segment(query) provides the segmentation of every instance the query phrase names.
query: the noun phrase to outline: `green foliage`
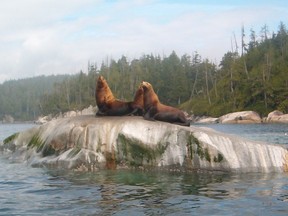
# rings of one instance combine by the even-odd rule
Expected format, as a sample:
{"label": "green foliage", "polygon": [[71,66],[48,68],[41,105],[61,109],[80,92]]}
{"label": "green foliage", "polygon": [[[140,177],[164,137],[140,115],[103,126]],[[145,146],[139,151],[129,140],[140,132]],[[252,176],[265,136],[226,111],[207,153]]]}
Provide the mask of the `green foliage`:
{"label": "green foliage", "polygon": [[95,85],[96,73],[94,70],[90,70],[88,74],[84,74],[81,70],[80,73],[73,76],[70,76],[60,83],[54,83],[54,87],[51,93],[43,96],[40,101],[42,109],[42,114],[47,115],[51,113],[56,114],[62,112],[66,112],[70,110],[80,110],[91,105],[95,105]]}
{"label": "green foliage", "polygon": [[42,113],[41,109],[41,105],[40,101],[43,95],[47,95],[51,94],[51,91],[55,82],[60,82],[65,79],[66,75],[59,75],[57,76],[39,76],[39,77],[16,80],[7,81],[0,85],[0,118],[2,118],[5,114],[13,116],[17,120],[29,120],[34,119]]}
{"label": "green foliage", "polygon": [[[119,60],[109,59],[99,67],[89,63],[87,73],[80,72],[72,76],[56,76],[31,78],[17,81],[9,81],[0,85],[0,117],[10,113],[15,119],[25,120],[34,119],[40,115],[56,114],[70,110],[80,110],[90,105],[95,105],[95,79],[100,75],[104,76],[116,98],[128,101],[133,99],[135,92],[141,81],[145,80],[151,83],[161,102],[168,105],[177,106],[189,113],[201,115],[219,116],[231,112],[243,110],[253,110],[264,116],[273,110],[278,109],[288,114],[288,34],[284,24],[280,23],[278,31],[269,38],[266,24],[262,29],[260,35],[256,35],[255,31],[251,29],[250,40],[247,44],[243,43],[240,55],[237,49],[224,55],[218,67],[208,60],[203,58],[196,52],[191,56],[186,54],[180,57],[174,51],[168,56],[143,55],[138,59],[129,60],[123,55]],[[242,38],[245,35],[243,26]]]}
{"label": "green foliage", "polygon": [[248,44],[248,49],[240,55],[236,52],[229,52],[224,55],[220,64],[220,68],[218,69],[216,78],[217,82],[214,86],[209,88],[211,99],[211,103],[205,103],[205,95],[198,95],[190,101],[184,103],[181,107],[186,110],[192,110],[194,114],[201,115],[219,116],[229,112],[244,110],[254,110],[264,117],[273,110],[278,109],[287,114],[288,94],[288,34],[285,26],[282,22],[279,27],[279,31],[270,38],[267,35],[267,26],[263,26],[260,38],[262,39],[256,42],[256,36],[253,30],[251,34],[251,40]]}
{"label": "green foliage", "polygon": [[[60,83],[55,83],[51,94],[44,95],[40,101],[43,108],[41,112],[45,115],[52,113],[54,114],[71,110],[82,109],[90,105],[95,105],[95,86],[96,80],[99,75],[103,75],[106,79],[113,93],[116,98],[128,101],[132,100],[139,85],[143,80],[150,82],[158,95],[161,102],[168,105],[177,106],[198,94],[201,95],[207,95],[208,93],[205,86],[211,86],[216,72],[216,66],[208,61],[202,62],[201,57],[197,54],[192,63],[190,56],[186,55],[179,58],[174,51],[167,57],[163,57],[148,55],[144,55],[140,58],[128,62],[127,58],[123,55],[118,61],[110,60],[110,63],[102,64],[99,70],[94,66],[89,68],[88,74],[81,72],[74,76],[70,76]],[[204,74],[207,75],[205,80]],[[195,74],[197,70],[197,77]]]}
{"label": "green foliage", "polygon": [[285,100],[281,103],[278,105],[277,109],[283,112],[284,113],[288,113],[288,98],[285,99],[287,100]]}

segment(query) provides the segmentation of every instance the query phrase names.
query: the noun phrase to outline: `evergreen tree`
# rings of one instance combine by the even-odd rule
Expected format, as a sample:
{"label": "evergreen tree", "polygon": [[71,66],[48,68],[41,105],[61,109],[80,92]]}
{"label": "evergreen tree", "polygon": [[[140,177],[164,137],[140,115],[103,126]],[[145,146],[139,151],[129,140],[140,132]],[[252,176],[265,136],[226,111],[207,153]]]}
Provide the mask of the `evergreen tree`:
{"label": "evergreen tree", "polygon": [[244,110],[255,110],[263,116],[276,109],[288,114],[288,36],[285,24],[281,21],[278,31],[270,34],[267,24],[263,26],[257,37],[254,30],[250,29],[249,42],[245,41],[244,25],[241,29],[241,49],[239,54],[235,35],[234,34],[236,49],[225,53],[218,67],[207,59],[203,59],[196,51],[191,55],[185,54],[179,57],[174,50],[170,55],[161,57],[153,54],[143,55],[138,59],[129,60],[124,56],[117,60],[105,58],[98,70],[96,63],[88,62],[88,72],[79,71],[76,75],[48,76],[43,76],[27,79],[7,81],[0,85],[0,117],[9,114],[15,118],[21,120],[35,119],[39,115],[55,114],[71,110],[80,110],[90,105],[95,106],[95,84],[98,76],[103,74],[116,98],[128,101],[133,99],[136,89],[143,80],[151,83],[160,100],[165,104],[175,106],[198,115],[204,115],[219,116],[230,112]]}

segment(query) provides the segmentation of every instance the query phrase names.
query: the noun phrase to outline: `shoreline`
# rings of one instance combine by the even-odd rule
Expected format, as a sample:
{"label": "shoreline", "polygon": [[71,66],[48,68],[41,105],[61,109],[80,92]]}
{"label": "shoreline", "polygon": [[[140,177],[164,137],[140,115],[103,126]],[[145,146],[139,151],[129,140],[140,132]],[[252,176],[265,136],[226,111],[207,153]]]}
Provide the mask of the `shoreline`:
{"label": "shoreline", "polygon": [[[219,117],[200,116],[188,115],[186,112],[186,116],[190,123],[191,124],[258,124],[273,123],[277,123],[288,124],[288,114],[284,114],[282,111],[275,110],[271,112],[265,117],[261,117],[257,112],[253,111],[244,111],[234,112],[223,115]],[[95,115],[96,111],[97,111],[97,107],[93,107],[90,105],[89,107],[84,109],[81,111],[69,111],[64,113],[60,113],[53,116],[50,114],[46,116],[40,116],[34,120],[23,121],[15,120],[11,122],[1,121],[0,124],[31,124],[40,125],[56,119],[62,118],[79,116],[84,115]]]}

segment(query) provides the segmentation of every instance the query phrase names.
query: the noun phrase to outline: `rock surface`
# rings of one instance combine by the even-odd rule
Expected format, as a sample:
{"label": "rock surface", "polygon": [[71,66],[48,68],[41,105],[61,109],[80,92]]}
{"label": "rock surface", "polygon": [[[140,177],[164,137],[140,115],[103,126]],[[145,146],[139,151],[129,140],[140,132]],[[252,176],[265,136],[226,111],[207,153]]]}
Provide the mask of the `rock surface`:
{"label": "rock surface", "polygon": [[2,120],[2,123],[14,123],[14,118],[10,115],[5,115]]}
{"label": "rock surface", "polygon": [[195,123],[207,123],[211,124],[215,123],[232,124],[238,124],[257,123],[261,123],[263,122],[260,116],[257,112],[253,111],[239,111],[241,112],[237,112],[229,113],[218,118],[208,117],[203,117],[196,120]]}
{"label": "rock surface", "polygon": [[219,123],[261,123],[261,118],[257,112],[251,111],[242,111],[240,112],[235,112],[224,115],[219,118]]}
{"label": "rock surface", "polygon": [[53,119],[52,115],[47,115],[49,116],[39,116],[37,120],[33,122],[36,124],[44,124],[52,120]]}
{"label": "rock surface", "polygon": [[83,115],[95,115],[97,110],[97,107],[93,107],[91,104],[89,107],[85,108],[81,111],[69,111],[62,114],[63,113],[59,113],[57,116],[53,117],[52,114],[51,114],[47,116],[40,116],[33,122],[36,124],[44,124],[52,120],[58,119],[61,118],[73,117]]}
{"label": "rock surface", "polygon": [[284,114],[280,111],[276,110],[274,111],[269,113],[266,119],[265,118],[265,122],[276,123],[288,123],[288,114]]}
{"label": "rock surface", "polygon": [[197,170],[228,171],[237,172],[269,172],[273,171],[282,172],[288,170],[288,151],[284,146],[252,141],[238,137],[221,133],[208,128],[190,127],[185,127],[162,122],[147,121],[140,117],[95,117],[91,115],[86,115],[67,118],[53,120],[45,124],[36,126],[29,130],[11,136],[5,139],[0,149],[9,158],[20,161],[24,161],[34,166],[49,166],[67,169],[86,170],[136,168],[192,171]]}

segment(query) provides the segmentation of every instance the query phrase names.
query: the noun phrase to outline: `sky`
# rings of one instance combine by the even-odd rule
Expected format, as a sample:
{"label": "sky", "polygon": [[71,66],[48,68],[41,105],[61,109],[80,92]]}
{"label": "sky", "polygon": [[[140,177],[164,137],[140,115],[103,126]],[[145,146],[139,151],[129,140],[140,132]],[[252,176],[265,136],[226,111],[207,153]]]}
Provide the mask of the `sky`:
{"label": "sky", "polygon": [[241,27],[244,26],[247,41],[252,28],[258,35],[263,26],[267,25],[270,33],[277,32],[280,21],[287,25],[288,15],[288,0],[273,0],[269,1],[261,0],[170,0],[76,0],[1,0],[0,15],[0,83],[10,80],[39,76],[39,75],[74,74],[80,71],[87,72],[88,62],[96,63],[99,69],[102,62],[111,59],[117,60],[124,55],[129,61],[147,54],[169,56],[174,50],[179,57],[185,54],[192,55],[196,52],[200,54],[202,58],[207,58],[218,65],[224,54],[232,49],[231,42],[235,35],[236,41],[240,46],[241,38]]}

